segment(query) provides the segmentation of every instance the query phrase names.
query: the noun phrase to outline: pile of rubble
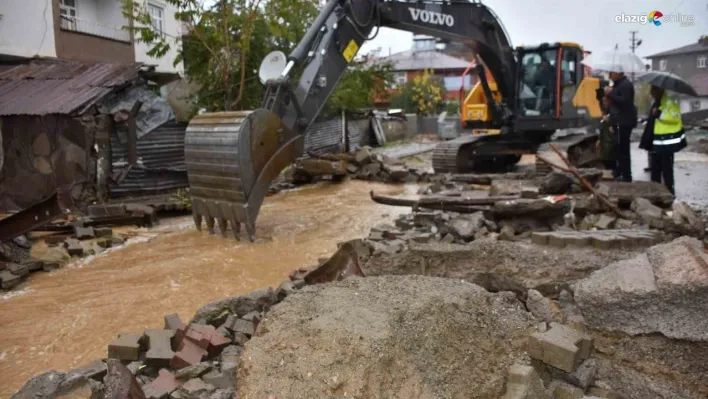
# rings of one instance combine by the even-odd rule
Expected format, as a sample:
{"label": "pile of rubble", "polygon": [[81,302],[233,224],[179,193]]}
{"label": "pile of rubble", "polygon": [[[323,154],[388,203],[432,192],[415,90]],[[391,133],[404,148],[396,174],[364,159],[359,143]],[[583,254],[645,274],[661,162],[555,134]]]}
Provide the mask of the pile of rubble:
{"label": "pile of rubble", "polygon": [[391,183],[405,183],[428,182],[432,174],[425,168],[410,167],[400,160],[386,155],[376,154],[367,146],[357,151],[350,153],[330,154],[320,155],[298,160],[292,173],[292,181],[296,184],[305,184],[310,183],[320,178],[326,177],[336,181],[348,176],[361,180]]}
{"label": "pile of rubble", "polygon": [[58,221],[42,227],[40,229],[53,234],[42,236],[39,240],[43,241],[48,247],[46,251],[32,250],[33,244],[25,236],[21,236],[14,240],[16,245],[22,246],[26,251],[20,254],[2,251],[4,262],[0,261],[0,288],[4,290],[12,290],[24,281],[33,272],[39,271],[50,272],[59,268],[73,259],[97,254],[109,248],[123,245],[127,239],[123,235],[115,234],[112,228],[107,226],[118,224],[133,224],[139,226],[152,226],[156,221],[156,214],[152,207],[140,204],[111,204],[107,205],[92,205],[88,207],[88,216],[84,216],[68,221]]}

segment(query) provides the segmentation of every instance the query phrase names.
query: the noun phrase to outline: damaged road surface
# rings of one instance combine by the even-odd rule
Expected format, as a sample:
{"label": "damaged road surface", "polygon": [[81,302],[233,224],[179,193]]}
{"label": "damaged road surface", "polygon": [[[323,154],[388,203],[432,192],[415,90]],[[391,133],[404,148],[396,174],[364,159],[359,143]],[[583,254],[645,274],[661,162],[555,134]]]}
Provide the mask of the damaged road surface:
{"label": "damaged road surface", "polygon": [[34,277],[25,287],[21,286],[6,297],[0,297],[0,376],[0,397],[9,397],[29,379],[50,369],[67,370],[106,356],[106,343],[113,341],[120,332],[141,331],[145,328],[161,328],[162,317],[168,313],[192,314],[205,303],[268,285],[276,287],[291,270],[316,263],[317,258],[331,255],[336,249],[336,243],[365,235],[372,226],[407,211],[404,207],[398,210],[376,204],[369,200],[369,191],[373,189],[389,195],[402,195],[404,188],[361,182],[351,182],[343,185],[310,186],[298,191],[282,193],[269,198],[263,206],[256,243],[241,243],[194,231],[191,218],[186,217],[163,223],[162,230],[176,232],[142,244],[138,243],[96,258],[80,267],[70,265],[59,271]]}

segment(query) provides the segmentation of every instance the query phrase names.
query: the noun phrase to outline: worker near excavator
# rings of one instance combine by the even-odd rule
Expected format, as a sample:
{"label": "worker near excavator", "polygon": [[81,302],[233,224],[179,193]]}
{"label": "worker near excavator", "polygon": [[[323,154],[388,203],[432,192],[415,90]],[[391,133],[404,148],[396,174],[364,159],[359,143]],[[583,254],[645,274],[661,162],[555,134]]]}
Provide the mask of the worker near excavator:
{"label": "worker near excavator", "polygon": [[630,146],[630,141],[633,128],[637,126],[637,109],[634,103],[635,99],[634,85],[627,79],[623,72],[610,72],[610,78],[613,82],[613,86],[605,89],[610,101],[610,132],[614,134],[617,140],[617,175],[616,180],[628,182],[632,181]]}
{"label": "worker near excavator", "polygon": [[652,124],[653,133],[651,147],[652,154],[651,177],[652,182],[661,183],[662,180],[671,193],[675,195],[674,178],[674,154],[687,146],[680,108],[678,101],[670,96],[664,89],[656,86],[651,86],[651,93],[655,100],[654,104],[650,112],[650,119],[646,125]]}

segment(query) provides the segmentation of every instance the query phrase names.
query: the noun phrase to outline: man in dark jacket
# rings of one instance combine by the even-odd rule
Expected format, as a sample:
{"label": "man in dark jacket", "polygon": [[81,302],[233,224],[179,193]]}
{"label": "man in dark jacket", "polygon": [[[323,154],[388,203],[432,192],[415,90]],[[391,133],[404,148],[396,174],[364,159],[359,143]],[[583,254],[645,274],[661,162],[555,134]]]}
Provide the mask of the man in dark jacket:
{"label": "man in dark jacket", "polygon": [[617,136],[617,144],[618,180],[632,182],[630,148],[630,141],[633,128],[637,126],[637,111],[634,101],[635,94],[633,84],[627,79],[623,73],[615,72],[610,72],[610,78],[614,83],[613,87],[605,89],[610,100],[610,115],[611,131]]}

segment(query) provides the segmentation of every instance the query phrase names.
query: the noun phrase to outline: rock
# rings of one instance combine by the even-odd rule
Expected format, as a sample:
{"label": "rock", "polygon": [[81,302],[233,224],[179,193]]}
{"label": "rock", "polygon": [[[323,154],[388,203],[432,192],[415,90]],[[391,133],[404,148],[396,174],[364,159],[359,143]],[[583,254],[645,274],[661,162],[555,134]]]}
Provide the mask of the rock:
{"label": "rock", "polygon": [[207,323],[217,328],[220,324],[218,320],[221,314],[225,311],[238,315],[244,315],[254,311],[263,311],[278,301],[274,291],[270,286],[247,294],[242,296],[237,296],[229,298],[206,305],[199,309],[192,320],[204,319]]}
{"label": "rock", "polygon": [[77,373],[82,375],[90,379],[98,381],[102,381],[107,373],[107,365],[101,360],[97,360],[91,363],[80,367],[71,371],[71,373]]}
{"label": "rock", "polygon": [[580,310],[575,301],[572,294],[571,294],[566,290],[562,290],[559,295],[559,301],[563,314],[563,318],[565,323],[569,324],[576,323],[584,325],[585,321]]}
{"label": "rock", "polygon": [[633,228],[634,224],[632,220],[622,219],[620,218],[615,221],[615,228],[620,230]]}
{"label": "rock", "polygon": [[542,381],[532,366],[521,364],[514,364],[509,369],[505,395],[500,399],[550,399],[544,388]]}
{"label": "rock", "polygon": [[549,387],[549,391],[553,392],[553,399],[584,399],[584,391],[578,388],[568,384],[561,382],[557,381],[553,381]]}
{"label": "rock", "polygon": [[142,389],[131,372],[118,359],[107,359],[107,365],[108,373],[104,379],[105,391],[103,398],[118,398],[145,399],[146,397]]}
{"label": "rock", "polygon": [[108,227],[97,227],[99,228],[94,228],[95,236],[99,238],[107,237],[111,237],[113,236],[113,232],[112,228]]}
{"label": "rock", "polygon": [[373,158],[372,155],[371,151],[367,148],[361,148],[355,155],[355,161],[360,165],[365,165],[371,163]]}
{"label": "rock", "polygon": [[202,380],[206,383],[214,386],[219,389],[224,389],[233,388],[234,386],[232,379],[227,375],[223,373],[216,370],[213,370],[208,373],[202,376]]}
{"label": "rock", "polygon": [[216,387],[210,384],[205,383],[204,381],[198,378],[193,378],[188,381],[179,388],[180,393],[184,395],[189,398],[196,398],[202,395],[207,394],[216,390]]}
{"label": "rock", "polygon": [[177,379],[184,380],[188,380],[196,378],[199,378],[213,369],[212,364],[207,362],[203,362],[186,367],[175,372],[175,376]]}
{"label": "rock", "polygon": [[452,234],[446,234],[441,240],[442,243],[451,244],[456,240]]}
{"label": "rock", "polygon": [[182,382],[176,379],[174,375],[165,369],[161,369],[157,378],[143,388],[146,396],[149,399],[157,399],[166,397],[179,388]]}
{"label": "rock", "polygon": [[90,398],[95,390],[90,379],[79,373],[67,373],[55,371],[50,371],[32,378],[17,392],[10,399],[60,398]]}
{"label": "rock", "polygon": [[513,241],[515,238],[515,232],[513,227],[509,225],[506,225],[501,228],[498,238],[498,239],[504,241]]}
{"label": "rock", "polygon": [[551,172],[545,176],[539,188],[539,193],[543,195],[559,195],[569,193],[574,182],[574,180],[569,176],[565,174],[557,172]]}
{"label": "rock", "polygon": [[533,289],[528,291],[526,305],[529,310],[534,316],[538,320],[549,323],[554,322],[562,322],[562,312],[560,306],[550,299],[545,297],[539,292]]}
{"label": "rock", "polygon": [[595,223],[594,226],[598,228],[604,230],[611,229],[614,224],[615,220],[617,219],[614,215],[606,214],[602,214],[599,218]]}
{"label": "rock", "polygon": [[636,198],[631,202],[631,207],[632,211],[638,214],[642,220],[649,224],[652,219],[661,219],[663,214],[662,209],[657,206],[653,204],[648,200],[644,198]]}
{"label": "rock", "polygon": [[[477,286],[457,280],[418,276],[387,276],[347,279],[330,283],[307,286],[301,292],[273,308],[262,324],[267,333],[249,342],[238,370],[238,393],[240,397],[266,398],[270,396],[316,398],[333,396],[331,392],[346,389],[347,397],[395,397],[406,398],[437,397],[466,397],[472,392],[478,397],[499,397],[504,391],[506,369],[525,356],[523,343],[526,331],[536,323],[512,295],[492,294]],[[317,348],[317,356],[312,356],[312,348]]]}
{"label": "rock", "polygon": [[669,243],[657,245],[635,258],[615,263],[595,272],[587,278],[577,283],[575,291],[575,298],[589,326],[597,328],[634,334],[660,333],[672,338],[699,341],[708,341],[708,273],[708,258],[700,241],[694,238],[682,237]]}
{"label": "rock", "polygon": [[209,399],[231,399],[235,398],[235,392],[234,388],[230,388],[228,389],[218,389],[212,393],[209,397]]}
{"label": "rock", "polygon": [[284,281],[279,287],[276,291],[275,296],[276,294],[277,301],[279,302],[286,298],[287,296],[292,294],[292,293],[296,292],[295,284],[291,281]]}
{"label": "rock", "polygon": [[16,237],[12,240],[14,244],[15,244],[20,247],[26,249],[31,249],[32,245],[25,235],[21,235]]}
{"label": "rock", "polygon": [[511,196],[518,195],[523,191],[525,181],[521,180],[497,180],[493,180],[489,189],[489,196]]}
{"label": "rock", "polygon": [[706,226],[702,219],[695,213],[691,207],[684,202],[673,202],[672,211],[673,211],[672,218],[675,225],[679,227],[678,230],[684,234],[690,235],[702,239],[705,235]]}
{"label": "rock", "polygon": [[450,227],[453,233],[464,239],[468,239],[473,238],[477,230],[484,226],[484,216],[482,212],[477,212],[469,215],[465,214],[461,215],[453,219],[450,223]]}

